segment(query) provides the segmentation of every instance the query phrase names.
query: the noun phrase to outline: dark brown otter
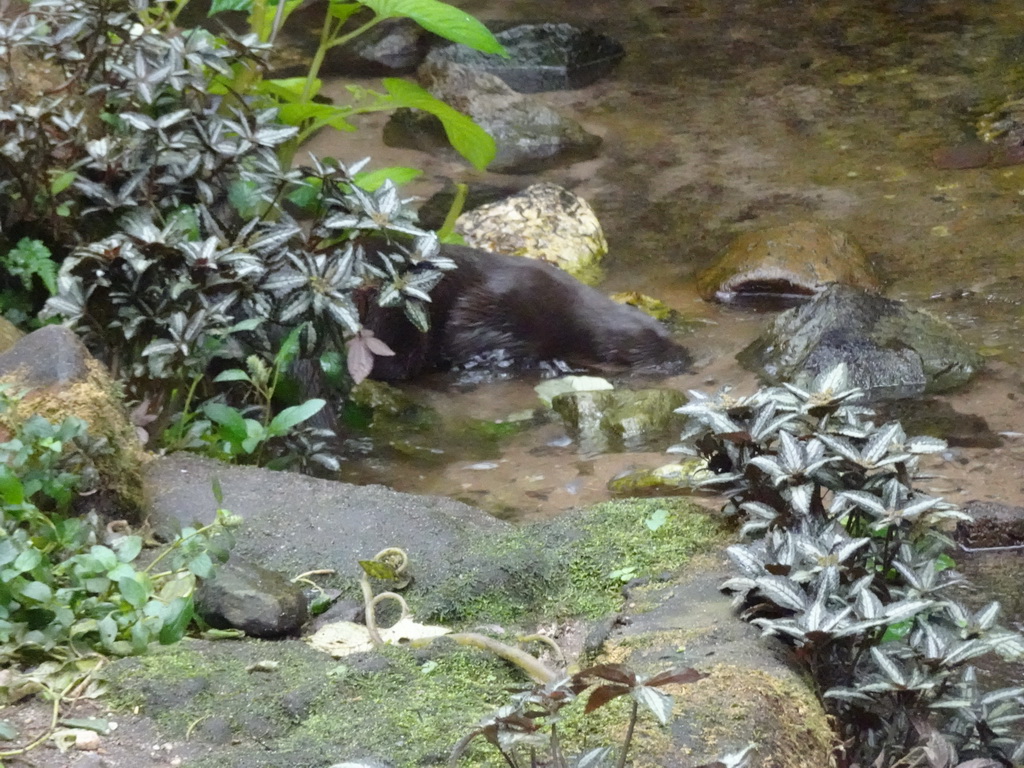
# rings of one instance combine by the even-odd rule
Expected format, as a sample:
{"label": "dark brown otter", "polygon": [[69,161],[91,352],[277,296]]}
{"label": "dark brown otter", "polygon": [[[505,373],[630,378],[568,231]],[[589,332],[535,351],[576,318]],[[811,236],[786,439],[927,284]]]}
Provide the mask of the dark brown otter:
{"label": "dark brown otter", "polygon": [[403,380],[424,373],[468,364],[476,358],[500,352],[518,364],[527,366],[544,361],[562,360],[574,366],[644,368],[668,374],[688,369],[691,358],[658,321],[630,306],[619,304],[555,267],[537,260],[496,254],[461,246],[443,246],[442,253],[456,263],[457,268],[446,273],[431,293],[429,332],[423,333],[416,329],[398,308],[381,308],[371,301],[362,323],[397,353],[392,357],[376,356],[371,377],[382,380]]}

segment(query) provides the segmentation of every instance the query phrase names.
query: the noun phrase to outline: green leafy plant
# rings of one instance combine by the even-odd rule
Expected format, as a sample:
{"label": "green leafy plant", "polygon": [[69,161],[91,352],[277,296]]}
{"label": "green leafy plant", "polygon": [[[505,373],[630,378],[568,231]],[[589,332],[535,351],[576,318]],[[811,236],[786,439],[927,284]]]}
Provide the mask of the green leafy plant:
{"label": "green leafy plant", "polygon": [[[303,458],[328,456],[321,437],[299,428],[315,407],[294,399],[287,414],[250,413],[239,380],[215,379],[226,368],[256,374],[253,355],[271,369],[278,341],[297,325],[307,327],[299,357],[314,384],[330,384],[338,398],[371,370],[374,357],[391,351],[359,322],[367,301],[402,308],[416,326],[426,329],[429,293],[452,263],[440,256],[436,235],[417,228],[393,181],[412,175],[411,169],[365,171],[365,162],[346,165],[311,158],[309,167],[292,167],[295,148],[309,132],[325,126],[349,127],[342,118],[370,108],[337,108],[317,102],[319,53],[300,87],[263,79],[272,40],[297,2],[214,3],[214,12],[235,8],[248,11],[252,33],[237,37],[175,26],[184,3],[135,3],[132,10],[109,0],[35,0],[27,12],[0,23],[0,48],[8,52],[0,67],[0,190],[1,232],[30,245],[13,249],[26,277],[53,279],[39,246],[49,248],[62,266],[44,315],[68,322],[125,384],[127,395],[148,410],[154,434],[173,424],[172,445],[195,444],[197,424],[210,427],[204,443],[235,457],[268,457],[279,452],[262,450],[271,441],[290,440]],[[434,0],[374,3],[330,3],[320,53],[387,18],[408,17],[482,49],[497,50],[489,32],[461,11]],[[366,95],[375,109],[426,102],[429,97],[410,83],[385,81],[388,94]],[[494,143],[478,129],[463,125],[461,147],[484,164]],[[28,61],[44,74],[31,90],[17,74]],[[359,9],[372,15],[354,31],[343,25]]]}
{"label": "green leafy plant", "polygon": [[928,437],[908,437],[898,423],[875,424],[872,412],[859,404],[861,393],[847,386],[845,366],[821,375],[808,390],[788,384],[739,398],[726,391],[712,397],[696,392],[680,411],[691,419],[682,447],[701,453],[717,475],[703,482],[727,494],[726,512],[743,518],[743,535],[761,537],[727,550],[741,574],[724,584],[746,608],[745,616],[765,632],[791,644],[812,675],[825,702],[840,724],[845,743],[840,765],[963,767],[1015,765],[1024,760],[1024,743],[1014,736],[1013,724],[1024,718],[1024,688],[980,692],[969,661],[992,651],[1012,660],[1024,657],[1024,636],[997,625],[998,603],[972,614],[954,599],[951,589],[960,581],[944,552],[951,546],[943,524],[968,517],[955,506],[914,487],[919,457],[945,449],[943,441]]}
{"label": "green leafy plant", "polygon": [[[289,160],[298,146],[315,132],[325,127],[348,131],[355,130],[352,118],[363,113],[409,107],[429,112],[440,120],[453,147],[479,169],[483,169],[495,156],[494,140],[469,119],[412,82],[396,78],[382,79],[383,92],[352,86],[347,89],[354,103],[340,105],[317,99],[322,85],[319,74],[326,55],[332,49],[349,43],[385,20],[403,18],[410,19],[433,34],[487,53],[506,55],[504,49],[487,28],[466,12],[437,0],[328,0],[317,48],[305,76],[282,79],[263,79],[261,70],[251,64],[237,69],[217,84],[226,93],[259,93],[277,108],[282,121],[299,129],[287,150]],[[247,12],[250,31],[260,43],[273,44],[293,11],[301,4],[300,0],[291,0],[275,3],[264,0],[215,0],[210,7],[210,16],[229,10]]]}
{"label": "green leafy plant", "polygon": [[83,422],[72,417],[55,426],[36,414],[23,420],[16,411],[18,399],[5,390],[0,392],[0,413],[10,434],[0,446],[0,499],[3,505],[0,533],[0,665],[49,660],[67,661],[90,651],[116,655],[142,653],[152,642],[171,643],[180,639],[193,618],[192,595],[196,577],[211,576],[215,559],[224,557],[231,540],[227,530],[239,524],[238,517],[219,509],[216,522],[201,528],[187,528],[145,567],[137,563],[144,546],[141,536],[100,528],[95,515],[74,516],[74,499],[99,481],[91,460],[105,445],[89,438]]}
{"label": "green leafy plant", "polygon": [[48,297],[56,293],[57,264],[52,260],[50,250],[41,240],[26,238],[21,239],[0,258],[0,265],[4,272],[4,278],[0,287],[0,312],[18,325],[28,325],[34,307],[38,303],[35,298],[41,291]]}

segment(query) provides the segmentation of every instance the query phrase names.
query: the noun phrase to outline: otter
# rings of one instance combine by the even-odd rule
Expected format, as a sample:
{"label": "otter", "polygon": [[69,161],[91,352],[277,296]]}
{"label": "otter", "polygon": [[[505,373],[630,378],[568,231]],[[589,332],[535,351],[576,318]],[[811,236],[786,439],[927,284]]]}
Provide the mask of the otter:
{"label": "otter", "polygon": [[633,368],[668,374],[688,370],[691,360],[687,350],[675,341],[661,323],[632,306],[620,304],[554,266],[537,260],[498,254],[464,246],[444,245],[441,253],[456,263],[456,269],[447,271],[430,295],[428,332],[421,332],[396,308],[384,308],[371,301],[364,303],[363,324],[395,352],[395,356],[376,356],[370,378],[387,381],[406,380],[425,373],[458,367],[499,352],[523,368],[546,361],[561,361],[584,368]]}

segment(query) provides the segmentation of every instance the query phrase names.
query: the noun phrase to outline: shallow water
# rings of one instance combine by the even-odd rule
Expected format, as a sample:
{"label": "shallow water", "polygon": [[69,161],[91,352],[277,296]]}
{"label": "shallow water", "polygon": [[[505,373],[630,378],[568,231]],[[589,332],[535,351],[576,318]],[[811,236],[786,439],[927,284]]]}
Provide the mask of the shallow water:
{"label": "shallow water", "polygon": [[[933,151],[969,138],[975,116],[1008,98],[1024,96],[1024,9],[1017,0],[910,0],[839,2],[832,0],[618,0],[519,2],[479,0],[461,5],[484,19],[570,20],[612,34],[624,44],[628,55],[610,78],[579,91],[540,95],[604,138],[603,154],[596,160],[526,178],[475,173],[458,162],[380,146],[377,115],[355,134],[318,135],[311,150],[352,160],[370,154],[378,165],[409,164],[427,170],[409,192],[427,197],[449,179],[525,185],[544,178],[571,188],[594,205],[610,244],[606,290],[636,290],[656,296],[704,325],[685,340],[697,359],[696,373],[671,379],[663,385],[710,390],[728,382],[746,391],[756,384],[732,359],[765,322],[765,315],[701,302],[692,278],[739,233],[801,219],[823,220],[849,232],[871,255],[889,295],[946,317],[990,356],[989,370],[963,392],[943,398],[959,413],[985,418],[999,447],[955,446],[935,464],[934,490],[960,502],[977,497],[1024,505],[1024,436],[1022,349],[1024,167],[939,171],[931,161]],[[346,464],[346,479],[385,482],[402,490],[457,495],[505,517],[524,520],[607,498],[606,481],[625,467],[667,464],[661,445],[639,454],[583,455],[555,422],[539,419],[535,426],[476,456],[456,444],[432,445],[430,461],[391,458],[386,453]],[[439,378],[404,387],[409,394],[449,415],[501,420],[516,412],[537,407],[530,379],[482,384],[466,392]]]}

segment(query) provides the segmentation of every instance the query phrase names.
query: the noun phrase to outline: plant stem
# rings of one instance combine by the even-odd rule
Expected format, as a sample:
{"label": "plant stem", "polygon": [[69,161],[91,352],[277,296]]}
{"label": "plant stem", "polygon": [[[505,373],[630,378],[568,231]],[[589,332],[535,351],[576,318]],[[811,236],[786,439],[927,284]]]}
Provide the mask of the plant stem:
{"label": "plant stem", "polygon": [[632,704],[631,716],[624,741],[622,750],[616,768],[625,768],[627,756],[629,751],[638,715],[638,708],[639,704],[635,699]]}

